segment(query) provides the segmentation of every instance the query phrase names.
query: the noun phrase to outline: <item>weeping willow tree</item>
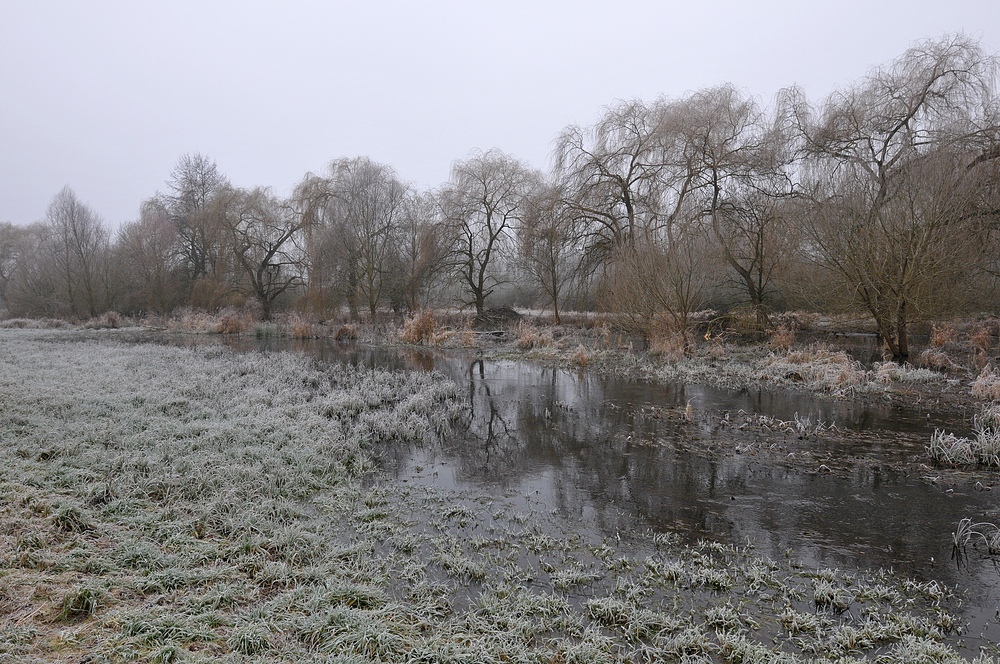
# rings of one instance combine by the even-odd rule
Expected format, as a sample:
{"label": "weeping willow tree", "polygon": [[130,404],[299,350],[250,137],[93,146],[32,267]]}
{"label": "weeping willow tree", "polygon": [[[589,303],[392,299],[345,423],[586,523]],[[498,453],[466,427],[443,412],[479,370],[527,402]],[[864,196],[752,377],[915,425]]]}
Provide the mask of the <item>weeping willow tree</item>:
{"label": "weeping willow tree", "polygon": [[963,301],[970,273],[979,263],[986,246],[981,240],[983,215],[975,210],[980,171],[997,158],[996,60],[986,55],[979,44],[961,36],[918,44],[888,66],[876,70],[850,88],[832,94],[815,110],[799,100],[794,105],[803,143],[805,183],[813,205],[805,220],[808,233],[807,255],[827,270],[840,293],[854,306],[870,314],[888,351],[900,362],[909,356],[908,326],[914,322],[953,312]]}

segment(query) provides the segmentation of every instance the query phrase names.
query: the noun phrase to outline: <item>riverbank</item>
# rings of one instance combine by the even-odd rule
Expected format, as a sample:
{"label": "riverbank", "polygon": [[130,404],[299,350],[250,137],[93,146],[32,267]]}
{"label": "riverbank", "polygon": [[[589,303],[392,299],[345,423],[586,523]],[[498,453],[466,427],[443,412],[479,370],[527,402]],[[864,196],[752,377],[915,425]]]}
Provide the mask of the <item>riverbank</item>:
{"label": "riverbank", "polygon": [[408,321],[401,330],[367,330],[371,343],[454,348],[474,348],[486,358],[525,359],[553,366],[576,367],[633,380],[705,384],[734,389],[802,390],[831,397],[870,403],[887,403],[911,410],[961,416],[970,421],[1000,397],[998,324],[996,320],[963,321],[927,327],[908,362],[900,363],[884,358],[867,321],[791,314],[770,334],[713,327],[705,321],[687,343],[673,335],[647,342],[618,332],[604,320],[584,317],[575,324],[553,326],[536,317],[525,317],[486,333],[457,326],[455,321],[424,314]]}
{"label": "riverbank", "polygon": [[802,567],[791,550],[781,561],[759,556],[750,548],[704,541],[690,543],[664,533],[620,533],[612,538],[574,528],[573,523],[504,496],[454,492],[415,483],[400,484],[380,475],[370,454],[374,444],[428,444],[439,435],[461,435],[465,405],[442,377],[323,366],[291,353],[241,354],[215,347],[183,348],[117,342],[113,336],[62,331],[0,330],[0,402],[2,529],[0,533],[0,661],[79,661],[87,655],[98,661],[259,661],[618,662],[685,658],[689,661],[961,661],[976,654],[964,649],[956,597],[942,585],[883,572]]}
{"label": "riverbank", "polygon": [[324,339],[386,347],[398,346],[452,350],[473,350],[486,358],[524,359],[552,366],[583,368],[632,380],[697,383],[736,389],[791,389],[864,402],[890,403],[902,408],[964,416],[968,421],[1000,398],[1000,320],[982,319],[918,326],[911,358],[902,364],[883,358],[868,319],[797,313],[783,314],[769,333],[757,332],[749,321],[717,320],[706,314],[693,316],[699,322],[686,344],[676,336],[667,335],[649,342],[616,330],[607,317],[599,314],[567,314],[562,325],[539,313],[521,315],[504,307],[480,325],[473,316],[456,312],[421,312],[409,318],[388,317],[375,323],[329,320],[317,321],[292,313],[264,323],[237,309],[213,314],[185,309],[172,316],[129,320],[111,313],[76,326],[60,320],[0,320],[0,329],[106,329],[130,326],[182,334],[204,334],[267,339]]}

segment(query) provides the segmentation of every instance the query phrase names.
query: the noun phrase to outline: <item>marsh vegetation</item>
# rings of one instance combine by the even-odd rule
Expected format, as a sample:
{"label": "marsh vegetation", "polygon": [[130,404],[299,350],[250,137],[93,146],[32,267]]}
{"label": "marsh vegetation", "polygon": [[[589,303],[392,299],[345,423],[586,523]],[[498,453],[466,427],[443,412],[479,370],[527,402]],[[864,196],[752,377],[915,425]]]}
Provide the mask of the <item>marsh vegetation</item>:
{"label": "marsh vegetation", "polygon": [[53,661],[269,661],[602,662],[675,660],[698,661],[958,661],[976,654],[961,647],[965,624],[959,616],[960,598],[946,584],[873,568],[841,569],[802,563],[793,551],[775,557],[744,544],[689,537],[658,528],[613,532],[586,527],[520,495],[468,485],[463,488],[384,473],[379,456],[387,449],[431,450],[444,443],[490,453],[483,440],[506,413],[472,412],[480,403],[439,373],[388,372],[360,362],[328,365],[291,353],[241,353],[213,345],[189,347],[126,343],[112,334],[3,329],[0,436],[3,467],[0,596],[0,659]]}

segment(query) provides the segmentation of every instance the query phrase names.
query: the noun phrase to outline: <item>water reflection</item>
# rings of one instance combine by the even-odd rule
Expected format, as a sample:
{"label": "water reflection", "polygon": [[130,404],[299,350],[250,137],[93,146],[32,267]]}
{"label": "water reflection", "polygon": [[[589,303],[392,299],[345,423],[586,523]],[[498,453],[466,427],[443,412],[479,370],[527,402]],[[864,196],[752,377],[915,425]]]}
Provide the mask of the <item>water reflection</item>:
{"label": "water reflection", "polygon": [[[585,372],[540,367],[531,363],[487,360],[472,354],[443,354],[411,350],[368,349],[319,343],[297,346],[323,360],[389,368],[442,372],[459,384],[471,407],[462,432],[439,445],[421,448],[380,450],[387,471],[401,481],[428,483],[504,496],[538,509],[556,512],[585,530],[607,536],[650,529],[753,545],[763,554],[779,559],[787,554],[808,565],[833,568],[888,567],[921,580],[938,580],[968,593],[965,606],[974,637],[988,627],[999,632],[994,616],[1000,600],[999,576],[989,561],[973,556],[967,568],[959,569],[951,559],[951,534],[961,517],[1000,519],[999,491],[976,491],[973,479],[945,486],[935,480],[940,471],[920,464],[926,442],[936,425],[960,430],[969,424],[888,407],[876,408],[794,392],[722,389],[679,384],[657,385],[610,379]],[[790,420],[796,417],[836,424],[843,432],[804,438],[728,426],[726,416],[742,411]],[[768,453],[752,453],[765,445]]]}
{"label": "water reflection", "polygon": [[[972,482],[946,488],[934,480],[939,471],[918,465],[935,425],[959,429],[968,425],[891,407],[876,408],[794,392],[719,389],[705,386],[648,384],[608,379],[593,374],[510,361],[491,361],[467,355],[447,356],[411,351],[395,353],[354,349],[341,357],[356,364],[442,371],[462,386],[471,407],[467,430],[436,448],[386,451],[387,468],[399,479],[500,493],[557,513],[603,535],[650,529],[752,544],[763,554],[780,559],[787,554],[807,565],[836,568],[891,568],[920,580],[935,580],[965,589],[967,618],[977,634],[993,619],[1000,596],[997,572],[988,561],[973,559],[969,568],[960,570],[951,559],[951,533],[963,515],[997,514],[1000,491],[974,491]],[[843,432],[805,439],[721,426],[725,414],[743,411],[790,420],[796,417],[836,424]],[[733,454],[735,446],[779,445],[790,454],[810,454],[815,463],[782,462],[781,453]],[[684,413],[690,402],[693,413],[690,422]]]}

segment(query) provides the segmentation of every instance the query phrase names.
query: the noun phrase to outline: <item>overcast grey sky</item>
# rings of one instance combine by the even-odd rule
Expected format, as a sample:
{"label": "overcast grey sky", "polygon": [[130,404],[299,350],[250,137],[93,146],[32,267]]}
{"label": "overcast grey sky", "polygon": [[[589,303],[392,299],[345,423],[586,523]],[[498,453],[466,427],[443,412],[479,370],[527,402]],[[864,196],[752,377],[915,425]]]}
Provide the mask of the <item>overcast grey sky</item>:
{"label": "overcast grey sky", "polygon": [[500,148],[539,168],[547,169],[553,138],[569,123],[589,124],[615,99],[674,97],[729,81],[770,103],[778,89],[799,83],[814,101],[897,56],[915,41],[960,31],[980,39],[991,53],[1000,49],[1000,0],[717,0],[713,2],[633,0],[378,1],[130,0],[0,0],[0,221],[28,223],[42,219],[53,196],[66,184],[112,225],[136,218],[141,201],[159,191],[181,154],[198,152],[210,156],[236,186],[266,185],[285,196],[307,171],[319,172],[331,159],[362,154],[389,165],[418,188],[436,187],[448,178],[451,163],[475,149]]}

